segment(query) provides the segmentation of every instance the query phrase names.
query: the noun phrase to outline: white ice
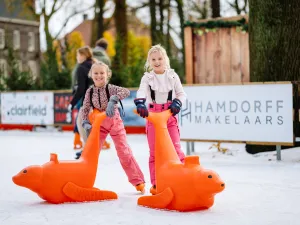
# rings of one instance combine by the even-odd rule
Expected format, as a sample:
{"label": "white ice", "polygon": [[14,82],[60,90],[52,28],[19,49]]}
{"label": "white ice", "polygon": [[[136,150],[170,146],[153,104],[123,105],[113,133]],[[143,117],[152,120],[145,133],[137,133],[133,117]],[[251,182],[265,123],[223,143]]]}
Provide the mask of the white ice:
{"label": "white ice", "polygon": [[[215,148],[208,150],[212,143],[195,143],[195,154],[200,155],[200,161],[203,167],[215,170],[226,183],[226,189],[215,196],[215,203],[210,210],[185,213],[155,210],[138,206],[137,201],[139,195],[128,181],[120,165],[113,144],[110,150],[101,151],[99,165],[95,186],[104,189],[113,190],[119,195],[119,199],[115,201],[53,205],[44,202],[34,193],[27,189],[15,185],[11,178],[23,168],[29,165],[38,164],[43,164],[48,161],[51,152],[57,153],[60,160],[72,160],[76,151],[72,150],[73,132],[50,132],[0,131],[0,176],[1,180],[0,189],[0,225],[42,225],[46,224],[61,225],[113,225],[117,224],[134,225],[210,225],[214,224],[221,225],[298,225],[300,213],[300,147],[282,151],[282,162],[276,161],[276,152],[262,153],[254,156],[246,153],[244,144],[222,144],[222,147],[228,147],[230,151],[226,154],[219,153]],[[145,175],[147,183],[147,195],[150,189],[148,166],[148,147],[145,135],[128,135],[128,140],[136,158]],[[184,150],[186,143],[182,143]]]}

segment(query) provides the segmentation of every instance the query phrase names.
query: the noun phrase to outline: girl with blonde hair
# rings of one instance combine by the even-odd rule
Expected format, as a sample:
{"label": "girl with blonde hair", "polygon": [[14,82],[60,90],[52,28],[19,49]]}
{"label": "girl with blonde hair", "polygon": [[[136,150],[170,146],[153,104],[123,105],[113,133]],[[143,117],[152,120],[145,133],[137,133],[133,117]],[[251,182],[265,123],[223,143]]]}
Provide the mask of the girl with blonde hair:
{"label": "girl with blonde hair", "polygon": [[[145,67],[146,72],[142,78],[140,84],[134,103],[136,104],[138,114],[143,118],[148,116],[148,110],[151,112],[161,112],[170,109],[172,114],[167,123],[168,130],[177,153],[182,163],[185,157],[185,156],[181,149],[179,128],[177,115],[181,109],[182,104],[186,99],[186,94],[184,91],[179,77],[174,70],[170,68],[170,61],[165,49],[160,45],[155,45],[149,50]],[[150,191],[153,195],[156,194],[155,164],[155,156],[154,152],[155,142],[155,134],[154,125],[148,121],[146,123],[146,133],[150,151],[149,164],[150,175],[152,186]],[[147,108],[146,102],[148,106]]]}
{"label": "girl with blonde hair", "polygon": [[94,85],[89,88],[86,92],[83,104],[81,117],[82,121],[82,126],[88,135],[90,132],[92,127],[91,123],[88,119],[88,116],[91,110],[96,109],[100,111],[105,111],[107,116],[102,123],[100,129],[100,146],[101,148],[108,134],[110,134],[115,146],[119,160],[127,176],[130,183],[135,187],[137,191],[144,193],[144,189],[145,185],[144,176],[137,162],[134,157],[126,139],[126,131],[117,106],[119,101],[129,96],[130,92],[128,89],[114,85],[108,83],[112,73],[108,66],[102,62],[97,62],[92,65],[89,75],[94,82]]}
{"label": "girl with blonde hair", "polygon": [[[75,106],[79,104],[79,111],[78,115],[76,119],[76,124],[77,130],[75,127],[74,131],[75,135],[74,140],[74,146],[78,145],[82,147],[82,145],[80,137],[82,137],[84,143],[86,142],[87,136],[84,130],[81,125],[82,124],[81,117],[81,107],[83,103],[83,99],[87,90],[93,83],[92,79],[90,79],[88,75],[90,70],[93,63],[98,61],[93,57],[92,49],[88,46],[80,47],[76,52],[76,57],[78,65],[76,69],[74,80],[73,91],[73,97],[68,108],[69,112],[71,112]],[[76,153],[76,160],[80,157],[82,151]],[[109,145],[105,141],[105,146]]]}

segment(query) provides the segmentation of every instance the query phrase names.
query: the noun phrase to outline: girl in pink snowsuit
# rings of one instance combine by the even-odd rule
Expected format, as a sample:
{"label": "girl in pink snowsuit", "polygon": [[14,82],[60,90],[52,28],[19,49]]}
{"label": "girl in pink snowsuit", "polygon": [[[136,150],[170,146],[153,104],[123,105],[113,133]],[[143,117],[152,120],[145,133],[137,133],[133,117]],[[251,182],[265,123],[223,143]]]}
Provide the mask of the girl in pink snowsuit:
{"label": "girl in pink snowsuit", "polygon": [[107,84],[109,79],[111,76],[111,72],[108,66],[101,62],[97,62],[92,65],[89,75],[93,78],[94,84],[86,92],[83,104],[82,113],[82,125],[87,135],[90,133],[92,126],[88,119],[88,115],[94,107],[100,111],[106,111],[107,116],[101,125],[100,132],[100,150],[108,134],[110,134],[115,145],[120,162],[127,176],[130,183],[135,186],[137,191],[144,193],[145,182],[143,174],[133,155],[131,150],[126,140],[126,132],[117,105],[119,101],[129,96],[130,93],[128,89],[117,86],[111,84]]}
{"label": "girl in pink snowsuit", "polygon": [[[137,111],[141,117],[148,117],[148,110],[151,112],[161,112],[170,109],[173,115],[169,119],[167,123],[168,130],[177,153],[182,163],[185,157],[185,156],[181,149],[180,140],[180,136],[178,124],[178,119],[177,115],[181,108],[182,104],[186,99],[186,95],[184,91],[179,77],[174,70],[170,68],[169,59],[164,48],[159,45],[155,45],[149,50],[147,60],[145,67],[147,72],[150,68],[150,71],[145,73],[141,80],[140,86],[137,92],[136,98],[134,101],[137,107]],[[155,156],[154,152],[155,142],[155,134],[154,125],[148,121],[146,123],[146,131],[148,143],[150,149],[149,166],[151,182],[153,186],[150,190],[151,194],[155,194],[156,183],[155,176]],[[146,101],[148,104],[148,109],[145,103]]]}

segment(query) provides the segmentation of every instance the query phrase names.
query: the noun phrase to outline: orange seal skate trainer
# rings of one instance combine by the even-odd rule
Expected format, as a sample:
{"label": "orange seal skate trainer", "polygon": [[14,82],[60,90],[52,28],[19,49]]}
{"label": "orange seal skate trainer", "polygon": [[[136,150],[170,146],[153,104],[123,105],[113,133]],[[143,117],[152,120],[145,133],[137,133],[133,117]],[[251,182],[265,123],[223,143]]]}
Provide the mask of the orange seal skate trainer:
{"label": "orange seal skate trainer", "polygon": [[160,113],[149,112],[148,120],[155,125],[155,160],[156,182],[156,191],[155,195],[149,196],[143,196],[139,198],[137,203],[138,205],[152,208],[161,209],[183,211],[187,211],[202,210],[210,208],[214,203],[214,195],[224,190],[225,186],[224,182],[220,178],[214,171],[205,169],[199,164],[199,156],[186,156],[183,164],[181,162],[176,152],[167,128],[167,122],[171,114],[170,110],[159,112]]}
{"label": "orange seal skate trainer", "polygon": [[59,161],[57,155],[51,152],[50,161],[42,165],[35,165],[24,168],[16,175],[12,179],[15,184],[29,189],[38,194],[39,197],[51,203],[78,202],[108,200],[117,199],[117,194],[111,191],[101,190],[97,188],[93,187],[95,181],[98,165],[98,161],[100,150],[100,143],[99,139],[100,133],[100,125],[106,116],[105,113],[94,113],[94,118],[95,120],[90,134],[81,156],[79,160]]}
{"label": "orange seal skate trainer", "polygon": [[[105,140],[102,146],[102,149],[105,150],[110,148],[110,143],[109,143]],[[89,114],[89,120],[91,124],[93,123],[95,115],[94,111],[96,110],[93,111],[93,112]]]}

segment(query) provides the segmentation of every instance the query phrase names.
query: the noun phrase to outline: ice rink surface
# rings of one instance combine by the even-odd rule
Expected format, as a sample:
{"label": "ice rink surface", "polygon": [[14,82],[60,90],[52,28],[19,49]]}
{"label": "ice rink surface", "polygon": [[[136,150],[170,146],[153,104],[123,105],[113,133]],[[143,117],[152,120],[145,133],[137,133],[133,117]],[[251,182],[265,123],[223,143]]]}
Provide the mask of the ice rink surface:
{"label": "ice rink surface", "polygon": [[[229,147],[228,153],[224,154],[218,152],[215,148],[208,150],[212,143],[195,143],[195,154],[199,155],[202,166],[215,171],[219,174],[226,184],[226,188],[222,193],[215,195],[215,203],[210,210],[185,213],[162,211],[137,206],[137,200],[140,195],[128,181],[126,176],[121,167],[113,144],[110,150],[101,150],[95,187],[102,189],[113,190],[119,195],[119,199],[114,201],[52,205],[43,201],[34,193],[27,189],[15,185],[10,178],[26,166],[37,164],[37,166],[49,161],[51,151],[58,154],[59,160],[73,160],[75,152],[73,148],[73,132],[52,132],[0,131],[0,142],[1,146],[0,169],[1,184],[0,189],[0,225],[97,225],[182,225],[278,225],[299,225],[300,207],[300,148],[295,148],[282,151],[282,162],[277,162],[275,152],[261,153],[254,156],[247,153],[243,144],[222,144],[222,147]],[[147,184],[147,195],[150,189],[148,166],[148,147],[145,135],[128,135],[128,141],[136,158],[144,173]],[[186,143],[181,143],[184,150]],[[109,137],[108,142],[112,142]]]}

